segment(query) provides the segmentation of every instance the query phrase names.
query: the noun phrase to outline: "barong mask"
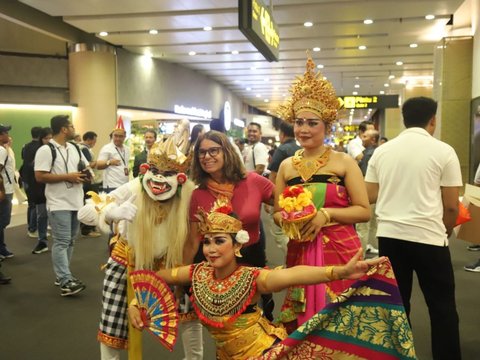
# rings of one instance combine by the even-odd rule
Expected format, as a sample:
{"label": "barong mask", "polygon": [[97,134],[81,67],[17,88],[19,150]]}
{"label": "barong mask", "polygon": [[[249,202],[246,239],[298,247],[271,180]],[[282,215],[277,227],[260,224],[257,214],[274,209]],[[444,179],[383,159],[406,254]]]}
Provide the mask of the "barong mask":
{"label": "barong mask", "polygon": [[294,123],[297,114],[304,112],[311,112],[318,116],[325,124],[327,129],[336,119],[340,105],[334,89],[331,83],[325,79],[320,72],[315,73],[315,63],[307,52],[306,72],[301,77],[297,76],[296,80],[290,89],[291,97],[277,109],[278,116],[282,119],[292,124]]}
{"label": "barong mask", "polygon": [[190,161],[176,146],[171,136],[167,141],[160,143],[155,143],[151,148],[148,155],[148,164],[142,164],[141,169],[142,175],[140,175],[143,188],[152,200],[156,201],[165,201],[170,199],[180,190],[182,185],[187,179],[185,173],[189,167]]}

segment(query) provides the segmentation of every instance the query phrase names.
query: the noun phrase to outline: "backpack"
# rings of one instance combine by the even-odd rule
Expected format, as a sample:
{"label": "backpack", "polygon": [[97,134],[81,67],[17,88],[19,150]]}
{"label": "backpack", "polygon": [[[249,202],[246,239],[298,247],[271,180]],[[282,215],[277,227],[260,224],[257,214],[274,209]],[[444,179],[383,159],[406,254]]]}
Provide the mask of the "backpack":
{"label": "backpack", "polygon": [[[80,148],[76,143],[69,141],[67,142],[71,144],[76,148],[79,156],[79,162],[77,166],[77,170],[80,171],[85,170],[86,166],[82,160],[82,156]],[[57,155],[55,147],[52,143],[48,142],[47,144],[49,147],[51,151],[52,159],[50,172],[52,171]]]}

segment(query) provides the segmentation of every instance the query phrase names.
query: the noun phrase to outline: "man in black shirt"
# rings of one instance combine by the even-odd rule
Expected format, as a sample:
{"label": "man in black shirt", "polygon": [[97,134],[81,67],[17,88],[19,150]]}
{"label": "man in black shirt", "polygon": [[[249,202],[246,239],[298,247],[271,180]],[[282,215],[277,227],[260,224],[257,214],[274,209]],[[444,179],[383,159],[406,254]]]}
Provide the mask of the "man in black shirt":
{"label": "man in black shirt", "polygon": [[28,232],[28,237],[37,238],[37,220],[36,205],[33,200],[35,195],[32,191],[34,190],[35,179],[34,172],[34,160],[36,152],[41,145],[39,141],[39,136],[42,129],[41,127],[32,127],[31,132],[32,140],[23,146],[21,154],[23,162],[20,170],[23,186],[27,196],[28,202],[27,218]]}

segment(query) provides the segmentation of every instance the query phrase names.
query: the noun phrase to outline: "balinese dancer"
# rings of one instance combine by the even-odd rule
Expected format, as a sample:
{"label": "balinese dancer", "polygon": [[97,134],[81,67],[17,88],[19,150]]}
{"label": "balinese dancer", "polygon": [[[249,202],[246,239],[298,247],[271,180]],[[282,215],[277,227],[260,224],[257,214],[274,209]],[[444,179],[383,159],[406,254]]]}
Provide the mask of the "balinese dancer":
{"label": "balinese dancer", "polygon": [[[287,267],[298,265],[344,265],[356,254],[361,247],[360,241],[355,231],[354,223],[368,221],[370,214],[369,203],[361,171],[355,161],[344,153],[337,152],[325,145],[325,138],[330,133],[332,124],[336,119],[339,103],[331,83],[319,73],[315,73],[315,64],[309,56],[306,65],[306,70],[303,76],[298,78],[291,88],[291,99],[280,107],[280,115],[286,121],[294,125],[294,134],[302,149],[297,151],[294,156],[283,161],[278,172],[276,182],[274,219],[280,226],[285,219],[282,215],[282,208],[278,200],[288,186],[296,185],[308,189],[313,197],[313,202],[317,210],[314,216],[302,226],[300,233],[289,240],[287,254]],[[300,325],[324,307],[326,303],[351,285],[351,280],[343,279],[324,285],[301,286],[289,289],[280,319],[285,323],[296,322]],[[297,324],[293,323],[291,328],[296,328]]]}
{"label": "balinese dancer", "polygon": [[[120,359],[120,349],[127,349],[127,338],[130,349],[138,345],[133,344],[129,335],[127,316],[127,269],[147,269],[154,270],[176,266],[183,263],[183,247],[188,234],[188,212],[191,194],[195,185],[184,175],[189,166],[189,160],[175,146],[173,138],[169,138],[166,142],[153,144],[148,156],[148,164],[142,165],[142,175],[108,194],[99,196],[94,194],[92,203],[86,205],[79,212],[79,220],[89,225],[98,225],[103,232],[109,233],[112,222],[116,234],[111,242],[111,255],[106,266],[103,290],[103,307],[100,325],[97,337],[101,344],[101,360]],[[184,324],[184,347],[187,359],[202,359],[203,354],[201,326],[197,319]],[[129,358],[138,357],[133,350],[129,349]]]}
{"label": "balinese dancer", "polygon": [[[345,265],[321,267],[311,266],[297,266],[285,269],[270,270],[254,267],[240,266],[236,260],[241,257],[242,246],[248,242],[248,232],[242,229],[242,223],[236,217],[228,200],[218,199],[209,214],[200,208],[198,215],[200,221],[199,230],[203,238],[203,252],[207,261],[192,265],[160,270],[156,273],[141,271],[132,273],[133,285],[136,290],[136,299],[130,304],[129,315],[132,325],[137,328],[150,327],[154,318],[161,317],[163,323],[171,312],[160,304],[171,303],[172,294],[165,294],[166,284],[182,285],[191,284],[192,292],[191,298],[195,311],[214,339],[219,360],[271,359],[311,359],[315,358],[344,359],[386,359],[395,358],[410,359],[415,357],[412,336],[389,263],[385,258],[361,261],[361,249]],[[330,308],[305,323],[292,337],[287,337],[285,327],[274,325],[265,318],[256,304],[262,294],[280,291],[293,285],[310,285],[340,279],[359,279],[357,288],[352,288],[350,293],[345,293],[341,303],[329,304]],[[154,296],[155,310],[146,304],[153,293],[162,295]],[[371,278],[364,275],[369,271],[380,273]],[[155,284],[155,288],[146,292],[149,284]]]}

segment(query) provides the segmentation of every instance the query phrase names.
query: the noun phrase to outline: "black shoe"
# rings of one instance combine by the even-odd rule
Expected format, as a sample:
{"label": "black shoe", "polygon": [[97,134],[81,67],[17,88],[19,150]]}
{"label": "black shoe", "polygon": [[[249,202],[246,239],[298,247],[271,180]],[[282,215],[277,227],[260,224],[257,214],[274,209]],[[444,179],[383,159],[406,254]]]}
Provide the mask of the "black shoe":
{"label": "black shoe", "polygon": [[38,243],[36,247],[32,250],[32,254],[40,254],[48,251],[49,250],[47,244],[41,242],[39,243]]}
{"label": "black shoe", "polygon": [[9,277],[5,275],[1,272],[0,273],[0,284],[9,284],[11,281],[11,277]]}
{"label": "black shoe", "polygon": [[75,280],[70,280],[64,285],[60,287],[61,291],[61,296],[71,296],[76,294],[82,291],[86,288],[86,286],[80,282],[74,281]]}
{"label": "black shoe", "polygon": [[15,255],[9,251],[6,248],[0,251],[0,256],[2,256],[4,258],[11,258]]}
{"label": "black shoe", "polygon": [[[60,286],[61,283],[59,278],[56,278],[54,282],[55,287],[56,286]],[[80,280],[74,277],[72,277],[72,279],[73,281],[78,283],[83,284]]]}

